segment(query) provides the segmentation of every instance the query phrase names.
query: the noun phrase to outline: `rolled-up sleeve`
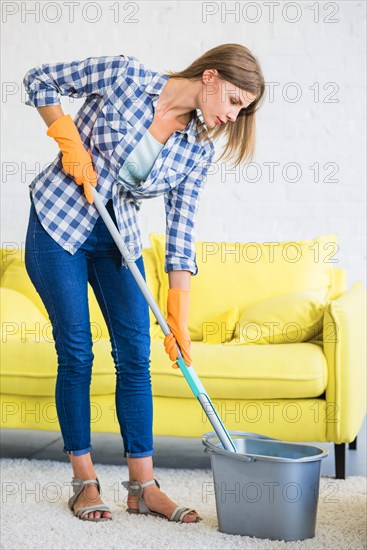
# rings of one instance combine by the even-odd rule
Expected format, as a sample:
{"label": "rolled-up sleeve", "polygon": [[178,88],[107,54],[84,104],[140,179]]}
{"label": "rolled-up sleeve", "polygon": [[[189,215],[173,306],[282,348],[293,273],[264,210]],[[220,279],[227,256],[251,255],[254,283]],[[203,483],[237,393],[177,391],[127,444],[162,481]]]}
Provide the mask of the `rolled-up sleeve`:
{"label": "rolled-up sleeve", "polygon": [[96,94],[102,95],[107,88],[113,85],[117,78],[127,69],[129,58],[123,55],[117,56],[90,57],[86,59],[77,61],[45,64],[30,69],[23,78],[23,84],[28,97],[24,104],[34,107],[40,107],[50,105],[61,105],[60,96],[69,96],[75,98],[81,98]]}
{"label": "rolled-up sleeve", "polygon": [[196,234],[196,220],[201,193],[205,186],[206,175],[214,154],[214,146],[210,141],[210,151],[206,160],[202,160],[184,179],[178,186],[170,191],[165,195],[166,229],[165,272],[180,270],[190,270],[193,276],[197,275],[198,271],[198,267],[196,261],[195,240]]}

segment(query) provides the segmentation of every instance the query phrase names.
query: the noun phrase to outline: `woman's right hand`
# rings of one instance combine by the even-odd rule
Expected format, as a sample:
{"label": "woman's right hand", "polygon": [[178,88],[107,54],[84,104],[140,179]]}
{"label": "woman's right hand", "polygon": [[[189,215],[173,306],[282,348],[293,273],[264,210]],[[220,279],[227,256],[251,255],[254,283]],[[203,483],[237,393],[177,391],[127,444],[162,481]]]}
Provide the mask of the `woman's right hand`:
{"label": "woman's right hand", "polygon": [[47,133],[48,137],[53,137],[58,144],[62,154],[62,161],[63,169],[73,177],[78,185],[83,185],[85,195],[89,204],[94,202],[91,186],[96,187],[97,181],[97,175],[93,168],[92,160],[90,155],[86,150],[83,144],[77,128],[70,115],[64,115],[53,122],[49,127]]}

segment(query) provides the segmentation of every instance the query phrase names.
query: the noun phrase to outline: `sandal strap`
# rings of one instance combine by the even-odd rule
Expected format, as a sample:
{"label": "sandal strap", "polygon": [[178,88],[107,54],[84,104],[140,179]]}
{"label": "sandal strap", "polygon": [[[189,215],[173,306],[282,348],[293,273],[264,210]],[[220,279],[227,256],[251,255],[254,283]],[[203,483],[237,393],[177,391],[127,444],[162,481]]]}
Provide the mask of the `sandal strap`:
{"label": "sandal strap", "polygon": [[144,482],[143,483],[136,480],[130,481],[123,481],[121,482],[124,487],[128,490],[129,494],[133,496],[137,496],[141,497],[143,492],[144,488],[155,483],[160,489],[160,485],[156,479],[154,477],[154,479]]}
{"label": "sandal strap", "polygon": [[84,480],[80,478],[76,477],[73,477],[72,480],[71,484],[73,487],[74,492],[73,496],[69,499],[68,504],[69,508],[73,511],[73,507],[78,497],[84,488],[85,485],[90,484],[96,484],[99,492],[100,492],[100,485],[98,477],[94,480],[95,479],[90,479]]}
{"label": "sandal strap", "polygon": [[188,513],[193,512],[197,513],[196,510],[187,508],[188,507],[181,507],[177,506],[170,516],[170,521],[181,522],[182,522],[183,519]]}
{"label": "sandal strap", "polygon": [[154,479],[141,483],[141,486],[144,487],[148,486],[154,483],[156,483],[156,484],[159,488],[160,486],[156,479],[154,477]]}
{"label": "sandal strap", "polygon": [[108,506],[104,504],[98,504],[100,505],[95,505],[83,507],[78,509],[75,513],[77,517],[81,516],[85,517],[84,516],[91,512],[99,511],[102,512],[111,512]]}
{"label": "sandal strap", "polygon": [[98,477],[96,480],[92,479],[88,480],[83,480],[80,478],[73,477],[71,484],[74,487],[80,487],[85,488],[83,487],[87,484],[96,484],[99,490],[99,484]]}
{"label": "sandal strap", "polygon": [[[142,483],[136,480],[132,481],[121,481],[122,485],[127,489],[130,495],[137,496],[139,497],[139,512],[144,514],[148,514],[155,515],[167,518],[170,521],[181,522],[185,516],[191,512],[193,512],[197,514],[196,510],[187,507],[177,506],[173,511],[170,517],[168,518],[164,515],[157,512],[152,512],[146,505],[142,495],[144,487],[148,486],[154,483],[160,488],[160,485],[156,479],[153,479]],[[138,513],[137,509],[134,513]]]}

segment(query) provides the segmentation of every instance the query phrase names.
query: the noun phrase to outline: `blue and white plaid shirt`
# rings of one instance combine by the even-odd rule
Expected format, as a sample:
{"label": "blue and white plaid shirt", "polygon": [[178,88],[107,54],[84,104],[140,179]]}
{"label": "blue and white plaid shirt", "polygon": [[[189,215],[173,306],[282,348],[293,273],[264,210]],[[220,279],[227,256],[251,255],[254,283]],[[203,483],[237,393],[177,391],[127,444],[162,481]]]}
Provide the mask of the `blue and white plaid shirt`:
{"label": "blue and white plaid shirt", "polygon": [[[60,95],[86,99],[74,120],[86,149],[91,155],[94,168],[97,174],[97,189],[105,205],[112,198],[119,230],[129,254],[129,260],[135,261],[142,254],[142,242],[137,216],[142,199],[147,199],[164,194],[166,218],[166,245],[165,272],[177,270],[189,270],[195,276],[198,272],[195,249],[195,221],[200,195],[203,188],[207,171],[215,152],[213,142],[209,137],[197,143],[196,137],[202,129],[202,117],[198,110],[184,131],[175,131],[165,144],[156,160],[148,177],[134,189],[126,189],[122,182],[118,182],[118,173],[125,160],[137,144],[152,122],[158,97],[169,76],[151,70],[133,56],[116,56],[90,57],[84,60],[46,64],[30,69],[24,76],[23,83],[28,95],[26,105],[37,107],[60,104]],[[77,185],[73,177],[63,170],[60,151],[54,161],[39,173],[29,186],[38,217],[46,231],[67,251],[74,254],[90,234],[99,215],[97,209],[86,201],[82,186]],[[122,265],[127,265],[122,257]]]}

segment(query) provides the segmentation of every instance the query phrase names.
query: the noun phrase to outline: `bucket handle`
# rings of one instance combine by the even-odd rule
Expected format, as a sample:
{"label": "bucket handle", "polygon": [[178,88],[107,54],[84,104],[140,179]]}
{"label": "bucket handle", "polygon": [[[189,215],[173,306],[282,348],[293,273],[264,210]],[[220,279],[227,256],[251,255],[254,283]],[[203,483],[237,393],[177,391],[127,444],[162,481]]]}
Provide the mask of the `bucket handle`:
{"label": "bucket handle", "polygon": [[[269,461],[278,461],[277,457],[273,457],[265,455],[249,454],[239,453],[232,453],[230,458],[248,462],[255,461],[258,459]],[[224,456],[228,456],[228,451],[217,447],[210,442],[209,438],[216,436],[215,432],[205,434],[202,438],[202,442],[206,448],[203,452],[220,454]],[[302,458],[301,460],[292,458],[281,457],[281,462],[290,462],[294,463],[296,461],[302,462],[319,460],[326,457],[329,454],[327,450],[319,448],[322,452],[320,454]],[[276,441],[281,441],[281,440],[257,434],[251,434],[259,437],[250,437],[251,440],[262,439]],[[232,435],[242,435],[249,436],[250,434],[246,432],[228,432]]]}

